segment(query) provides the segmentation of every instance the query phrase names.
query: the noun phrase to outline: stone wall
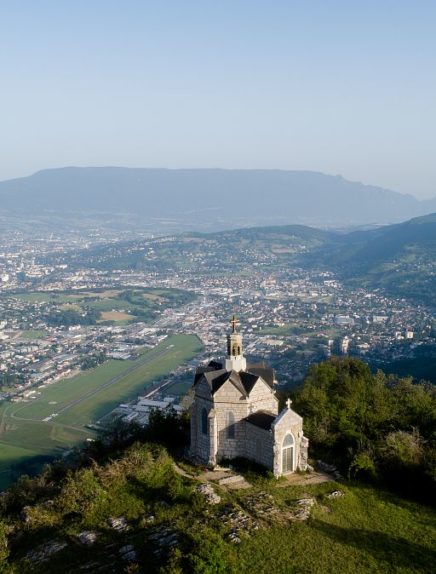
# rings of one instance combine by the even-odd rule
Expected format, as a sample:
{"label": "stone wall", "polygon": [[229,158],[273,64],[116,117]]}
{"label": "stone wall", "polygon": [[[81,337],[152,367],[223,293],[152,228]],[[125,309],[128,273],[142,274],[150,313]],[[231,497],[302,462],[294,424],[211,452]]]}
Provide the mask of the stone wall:
{"label": "stone wall", "polygon": [[[240,456],[247,456],[246,453],[247,438],[245,421],[240,422],[250,414],[259,410],[266,410],[276,414],[278,411],[278,401],[271,389],[262,379],[259,379],[253,388],[248,399],[241,396],[240,391],[230,382],[225,383],[214,395],[214,402],[215,408],[218,439],[218,449],[217,456],[218,460],[234,458]],[[229,411],[233,413],[235,434],[234,438],[229,438],[228,419]],[[249,456],[254,460],[253,456]]]}
{"label": "stone wall", "polygon": [[272,470],[273,468],[273,436],[271,431],[260,428],[245,421],[246,440],[245,438],[245,458],[252,460]]}
{"label": "stone wall", "polygon": [[[307,468],[307,460],[308,440],[303,434],[301,417],[291,409],[284,409],[278,416],[278,401],[273,390],[260,378],[253,388],[249,398],[243,397],[238,389],[229,380],[211,397],[208,381],[200,380],[196,387],[191,419],[191,456],[196,459],[214,465],[223,459],[232,459],[240,456],[252,460],[272,469],[276,476],[282,475],[282,446],[286,435],[290,432],[294,436],[293,457],[294,470]],[[260,428],[244,420],[250,414],[260,410],[265,410],[277,415],[271,431]],[[202,412],[205,408],[207,412],[207,434],[202,433]],[[233,422],[234,437],[229,431],[229,412],[233,415]]]}
{"label": "stone wall", "polygon": [[[248,402],[234,386],[232,383],[228,382],[221,387],[214,396],[218,441],[218,450],[217,454],[218,460],[238,457],[243,455],[242,453],[245,447],[245,434],[244,423],[240,422],[249,415],[249,411]],[[233,413],[234,419],[234,438],[230,438],[228,426],[229,420],[229,412]]]}
{"label": "stone wall", "polygon": [[308,461],[308,454],[309,440],[306,436],[302,436],[300,442],[300,458],[298,464],[298,468],[303,471],[307,471]]}
{"label": "stone wall", "polygon": [[191,436],[190,452],[191,456],[206,463],[209,462],[211,452],[210,445],[210,420],[208,424],[208,434],[203,434],[202,429],[202,412],[204,407],[209,415],[213,407],[213,402],[210,394],[209,387],[206,381],[200,381],[195,390],[194,401],[192,407],[190,429],[191,427],[190,438]]}
{"label": "stone wall", "polygon": [[265,410],[278,415],[278,400],[273,390],[266,382],[261,379],[260,378],[251,391],[249,399],[251,407],[250,412],[255,412],[259,410]]}

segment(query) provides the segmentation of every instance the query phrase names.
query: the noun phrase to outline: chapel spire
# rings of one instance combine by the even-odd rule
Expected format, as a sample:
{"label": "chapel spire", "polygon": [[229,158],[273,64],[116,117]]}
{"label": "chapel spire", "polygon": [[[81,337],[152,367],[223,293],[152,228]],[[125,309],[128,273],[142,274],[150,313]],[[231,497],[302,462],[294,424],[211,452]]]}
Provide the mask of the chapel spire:
{"label": "chapel spire", "polygon": [[227,358],[225,363],[225,367],[227,371],[233,370],[238,372],[246,370],[246,360],[243,355],[242,339],[242,335],[235,330],[239,322],[234,314],[230,322],[232,330],[230,334],[227,337]]}
{"label": "chapel spire", "polygon": [[232,326],[232,333],[236,333],[236,326],[240,323],[237,319],[235,315],[234,314],[230,322],[230,323]]}

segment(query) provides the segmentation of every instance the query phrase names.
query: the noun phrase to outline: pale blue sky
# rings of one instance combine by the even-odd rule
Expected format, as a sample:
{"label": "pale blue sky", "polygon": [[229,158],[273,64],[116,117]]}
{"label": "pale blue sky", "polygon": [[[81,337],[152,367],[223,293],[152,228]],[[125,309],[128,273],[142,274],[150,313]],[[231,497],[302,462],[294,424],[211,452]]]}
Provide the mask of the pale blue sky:
{"label": "pale blue sky", "polygon": [[436,194],[436,1],[432,0],[105,0],[0,0],[0,179],[27,175],[39,169],[69,165],[115,165],[145,167],[209,167],[307,169],[326,172],[424,197]]}

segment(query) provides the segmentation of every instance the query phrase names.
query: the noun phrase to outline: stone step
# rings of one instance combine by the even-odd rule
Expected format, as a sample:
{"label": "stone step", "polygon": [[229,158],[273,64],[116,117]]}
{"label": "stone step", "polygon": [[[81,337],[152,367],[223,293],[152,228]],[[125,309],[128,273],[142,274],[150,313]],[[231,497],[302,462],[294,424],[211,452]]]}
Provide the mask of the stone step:
{"label": "stone step", "polygon": [[218,482],[219,485],[222,486],[234,485],[241,482],[245,482],[245,480],[243,476],[239,475],[233,475],[220,479]]}

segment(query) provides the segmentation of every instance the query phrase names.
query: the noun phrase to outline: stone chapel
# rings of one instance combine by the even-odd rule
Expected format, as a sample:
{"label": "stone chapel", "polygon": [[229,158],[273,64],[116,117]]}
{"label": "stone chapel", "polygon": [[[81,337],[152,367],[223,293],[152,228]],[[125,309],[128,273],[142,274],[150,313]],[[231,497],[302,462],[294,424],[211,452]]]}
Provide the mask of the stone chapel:
{"label": "stone chapel", "polygon": [[212,361],[205,367],[199,367],[196,372],[194,384],[194,397],[191,413],[191,440],[190,453],[193,459],[215,466],[222,460],[242,457],[256,462],[272,470],[276,477],[307,468],[308,439],[303,435],[303,419],[291,407],[291,400],[287,401],[286,407],[280,412],[275,389],[276,382],[274,370],[262,364],[248,364],[243,354],[242,335],[236,331],[237,321],[233,316],[231,333],[227,336],[227,357],[224,363]]}

